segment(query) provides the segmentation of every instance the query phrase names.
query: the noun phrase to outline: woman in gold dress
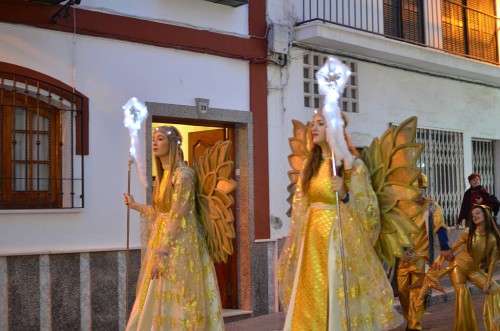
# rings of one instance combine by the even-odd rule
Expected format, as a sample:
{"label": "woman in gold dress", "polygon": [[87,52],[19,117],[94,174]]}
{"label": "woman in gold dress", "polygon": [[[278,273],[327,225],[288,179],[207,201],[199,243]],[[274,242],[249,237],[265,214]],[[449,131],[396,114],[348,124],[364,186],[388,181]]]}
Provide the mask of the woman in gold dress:
{"label": "woman in gold dress", "polygon": [[[500,330],[500,286],[492,278],[498,262],[500,253],[500,234],[494,223],[490,208],[484,205],[475,205],[471,212],[471,225],[463,231],[452,247],[454,258],[446,268],[440,270],[434,268],[443,264],[444,260],[438,259],[435,266],[428,273],[420,296],[426,295],[430,286],[443,289],[438,282],[439,278],[448,273],[455,291],[455,307],[454,330],[459,331],[464,330],[471,331],[478,330],[474,309],[469,291],[466,285],[468,280],[481,289],[486,294],[483,312],[483,318],[486,330]],[[481,262],[485,262],[488,268],[487,274],[480,268]]]}
{"label": "woman in gold dress", "polygon": [[156,160],[157,174],[153,195],[153,206],[135,203],[133,197],[125,194],[125,203],[131,208],[140,212],[146,226],[145,237],[147,247],[142,257],[141,269],[137,286],[136,297],[126,329],[135,330],[224,330],[220,297],[213,264],[209,255],[202,228],[197,219],[195,205],[194,172],[182,162],[180,146],[182,139],[176,128],[168,126],[162,126],[155,129],[153,136],[153,153]]}
{"label": "woman in gold dress", "polygon": [[[329,145],[326,141],[326,123],[323,116],[316,114],[313,119],[312,135],[314,144],[299,179],[294,197],[290,232],[280,258],[278,275],[280,283],[280,294],[283,305],[287,311],[284,330],[345,330],[347,326],[340,245],[339,240],[338,215],[336,205],[336,191],[340,200],[340,208],[344,249],[349,310],[349,323],[352,330],[389,330],[403,322],[402,317],[393,310],[393,292],[380,261],[372,247],[380,230],[379,210],[376,196],[372,188],[368,171],[361,159],[352,157],[352,164],[345,157],[340,171],[342,176],[333,176]],[[350,153],[356,153],[354,148],[350,146]]]}

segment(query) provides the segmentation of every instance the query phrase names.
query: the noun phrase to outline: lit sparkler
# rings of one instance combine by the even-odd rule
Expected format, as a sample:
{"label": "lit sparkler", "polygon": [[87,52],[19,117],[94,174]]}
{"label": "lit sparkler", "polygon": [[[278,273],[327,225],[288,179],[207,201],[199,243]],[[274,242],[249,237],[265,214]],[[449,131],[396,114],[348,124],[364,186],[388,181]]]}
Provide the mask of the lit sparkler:
{"label": "lit sparkler", "polygon": [[146,106],[138,101],[137,98],[133,97],[123,106],[124,112],[124,126],[128,128],[130,137],[130,143],[129,156],[131,160],[128,161],[131,163],[135,162],[137,166],[140,182],[147,188],[147,182],[145,174],[143,170],[142,164],[138,158],[138,143],[139,145],[138,131],[140,130],[142,122],[144,121],[148,114]]}
{"label": "lit sparkler", "polygon": [[[337,177],[337,166],[341,165],[343,161],[347,161],[348,164],[352,165],[354,158],[348,149],[344,134],[344,123],[339,105],[339,99],[344,88],[351,74],[349,68],[336,58],[330,56],[325,64],[316,74],[320,93],[324,95],[323,114],[325,120],[328,124],[326,130],[327,141],[331,151],[333,175]],[[338,231],[342,272],[343,291],[344,291],[345,316],[347,324],[347,331],[351,330],[350,323],[350,319],[345,258],[345,254],[343,242],[341,210],[339,200],[339,195],[336,191],[336,206],[338,217]],[[334,307],[338,305],[337,294],[334,290],[338,287],[336,276],[329,273],[328,299],[329,307]],[[332,330],[343,324],[342,321],[337,321],[333,318],[328,320],[328,330]],[[328,260],[328,271],[337,263],[334,261],[337,257],[329,253]],[[330,247],[334,246],[333,237],[333,222],[330,234]],[[334,253],[333,249],[328,251]]]}
{"label": "lit sparkler", "polygon": [[330,148],[334,150],[337,157],[337,166],[339,166],[341,161],[345,159],[351,164],[355,159],[349,151],[344,135],[344,128],[345,124],[341,114],[339,103],[340,96],[349,79],[351,72],[347,66],[337,59],[330,56],[324,66],[315,74],[318,82],[319,92],[324,96],[323,115],[328,124],[327,129],[327,140]]}

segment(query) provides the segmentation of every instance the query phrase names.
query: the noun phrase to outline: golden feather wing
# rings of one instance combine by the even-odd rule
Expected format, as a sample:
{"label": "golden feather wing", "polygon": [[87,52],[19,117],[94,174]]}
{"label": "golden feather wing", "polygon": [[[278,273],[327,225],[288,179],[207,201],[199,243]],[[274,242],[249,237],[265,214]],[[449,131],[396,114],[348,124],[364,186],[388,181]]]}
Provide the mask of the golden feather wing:
{"label": "golden feather wing", "polygon": [[375,138],[369,148],[363,150],[362,157],[370,172],[373,189],[377,195],[381,219],[381,231],[378,239],[374,247],[380,259],[391,267],[394,263],[396,257],[402,257],[404,248],[412,246],[411,235],[419,230],[412,219],[422,212],[421,208],[415,201],[421,193],[420,189],[412,185],[420,173],[420,169],[415,165],[422,151],[422,144],[415,143],[417,122],[417,118],[413,117],[408,119],[396,128],[389,128],[380,139]]}
{"label": "golden feather wing", "polygon": [[234,204],[234,200],[231,194],[235,189],[237,185],[236,181],[231,178],[233,170],[234,164],[229,158],[229,153],[231,145],[231,141],[227,140],[217,142],[214,146],[206,150],[200,158],[200,162],[195,167],[197,178],[196,188],[197,192],[197,203],[199,218],[204,228],[210,255],[215,263],[227,262],[228,256],[234,253],[232,241],[236,235],[234,228],[234,216],[231,208]]}
{"label": "golden feather wing", "polygon": [[288,158],[291,169],[287,173],[291,183],[288,185],[287,190],[289,193],[287,200],[290,206],[287,212],[287,216],[291,217],[292,206],[293,198],[300,173],[303,167],[309,151],[312,147],[312,140],[311,129],[312,123],[308,122],[305,124],[297,120],[292,119],[293,129],[293,137],[289,138],[289,145],[291,150],[291,154],[289,154]]}

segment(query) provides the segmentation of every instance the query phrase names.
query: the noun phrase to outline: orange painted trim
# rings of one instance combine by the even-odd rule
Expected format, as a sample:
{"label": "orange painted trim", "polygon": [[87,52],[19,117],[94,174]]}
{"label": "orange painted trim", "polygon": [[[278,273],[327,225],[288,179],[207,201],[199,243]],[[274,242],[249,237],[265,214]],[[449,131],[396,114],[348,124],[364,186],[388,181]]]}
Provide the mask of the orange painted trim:
{"label": "orange painted trim", "polygon": [[[254,169],[254,229],[255,239],[270,239],[269,169],[268,142],[267,76],[267,63],[250,63],[250,109],[253,113]],[[249,3],[249,35],[255,35],[262,36],[267,34],[266,8],[266,0],[251,0]]]}
{"label": "orange painted trim", "polygon": [[[50,22],[51,18],[61,6],[51,6],[16,0],[3,0],[0,4],[0,22],[21,24],[39,28],[72,33],[74,29],[78,34],[133,42],[168,48],[172,48],[245,60],[252,62],[267,62],[267,42],[265,38],[265,28],[261,38],[252,37],[248,38],[234,36],[162,23],[81,9],[76,5],[70,11],[69,19],[60,17],[55,25]],[[73,15],[76,15],[77,26],[76,31],[73,24]]]}
{"label": "orange painted trim", "polygon": [[[68,100],[73,100],[73,91],[72,87],[52,77],[46,75],[37,71],[13,64],[0,61],[0,71],[16,75],[23,76],[21,80],[28,79],[33,80],[33,85],[28,81],[27,83],[36,87],[36,81],[39,81],[47,85],[41,85],[40,88],[50,90],[56,87],[61,93],[61,97],[62,97]],[[75,135],[76,142],[75,151],[77,155],[89,155],[89,99],[77,90],[76,89],[74,93],[80,101],[79,107],[82,112],[75,117],[76,130]]]}
{"label": "orange painted trim", "polygon": [[253,113],[254,168],[254,221],[255,239],[266,239],[270,238],[270,218],[269,195],[269,172],[268,149],[267,100],[267,84],[262,84],[262,81],[267,81],[267,65],[263,64],[254,64],[250,63],[250,108]]}

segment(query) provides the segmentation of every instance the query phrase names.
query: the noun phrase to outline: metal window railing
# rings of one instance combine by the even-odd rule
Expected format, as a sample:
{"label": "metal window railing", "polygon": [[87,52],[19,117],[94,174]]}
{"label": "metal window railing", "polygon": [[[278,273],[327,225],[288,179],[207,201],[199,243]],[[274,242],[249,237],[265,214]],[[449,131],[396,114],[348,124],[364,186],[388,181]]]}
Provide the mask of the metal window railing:
{"label": "metal window railing", "polygon": [[[77,116],[82,117],[83,99],[72,91],[65,90],[46,82],[22,75],[0,71],[0,209],[82,208],[84,204],[84,164],[83,155],[77,155],[77,144],[84,143],[83,134],[83,120],[76,120]],[[77,139],[76,132],[82,135]]]}
{"label": "metal window railing", "polygon": [[421,157],[417,164],[428,177],[428,186],[426,194],[436,200],[441,206],[448,226],[454,225],[459,213],[463,194],[465,190],[464,181],[464,165],[463,142],[463,134],[459,132],[431,129],[417,128],[417,137],[416,141],[422,143],[424,146]]}
{"label": "metal window railing", "polygon": [[[425,47],[434,48],[465,57],[499,65],[498,37],[497,32],[500,23],[500,18],[489,13],[458,4],[449,0],[405,0],[401,1],[387,0],[302,0],[302,18],[296,25],[300,25],[315,21],[342,26],[414,44]],[[491,1],[493,6],[493,0],[483,0],[487,2]]]}
{"label": "metal window railing", "polygon": [[[498,48],[497,29],[500,23],[498,18],[490,14],[447,0],[442,0],[442,11],[443,49],[449,52],[493,63],[498,63]],[[493,0],[491,4],[490,12],[494,13]],[[488,3],[488,1],[483,2]]]}
{"label": "metal window railing", "polygon": [[495,190],[494,161],[494,153],[493,142],[489,140],[483,140],[474,139],[472,142],[472,156],[473,172],[478,172],[481,176],[481,183],[491,194],[495,194]]}

